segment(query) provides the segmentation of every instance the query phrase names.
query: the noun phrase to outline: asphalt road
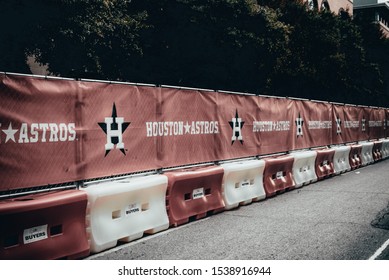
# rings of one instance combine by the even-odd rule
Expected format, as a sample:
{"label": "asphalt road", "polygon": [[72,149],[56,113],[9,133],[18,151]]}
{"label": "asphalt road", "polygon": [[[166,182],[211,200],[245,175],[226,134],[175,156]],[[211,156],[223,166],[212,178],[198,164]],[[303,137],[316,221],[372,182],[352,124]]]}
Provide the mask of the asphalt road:
{"label": "asphalt road", "polygon": [[[253,259],[272,260],[367,260],[389,239],[389,160],[386,160],[285,193],[272,198],[241,207],[235,210],[227,211],[175,228],[128,243],[120,245],[110,250],[89,257],[88,259],[113,260],[157,260],[162,259],[173,260],[234,259],[249,260]],[[376,259],[389,259],[389,251],[387,247]]]}

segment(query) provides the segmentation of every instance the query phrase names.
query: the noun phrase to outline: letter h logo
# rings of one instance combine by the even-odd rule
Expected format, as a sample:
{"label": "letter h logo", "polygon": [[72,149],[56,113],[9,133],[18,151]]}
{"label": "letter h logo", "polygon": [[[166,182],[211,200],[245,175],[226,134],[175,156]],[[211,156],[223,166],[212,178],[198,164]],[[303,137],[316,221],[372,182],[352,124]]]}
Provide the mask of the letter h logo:
{"label": "letter h logo", "polygon": [[124,118],[120,117],[112,118],[114,117],[107,117],[105,118],[105,122],[107,129],[106,135],[107,137],[107,143],[105,146],[106,151],[111,150],[114,148],[114,141],[116,144],[116,148],[119,149],[124,149],[124,144],[122,138],[122,133],[123,133],[122,129],[122,125],[124,121]]}
{"label": "letter h logo", "polygon": [[365,132],[366,130],[366,120],[363,116],[361,123],[362,128],[362,132]]}
{"label": "letter h logo", "polygon": [[302,119],[299,112],[298,119],[297,117],[295,122],[297,127],[297,137],[302,136],[303,136],[303,124],[304,122],[303,117]]}
{"label": "letter h logo", "polygon": [[107,143],[105,145],[105,156],[107,156],[110,151],[115,148],[116,144],[116,149],[120,149],[123,154],[126,155],[124,147],[123,138],[123,134],[124,132],[130,124],[130,122],[124,122],[124,117],[117,117],[117,113],[115,104],[114,102],[112,112],[112,117],[106,117],[104,123],[97,123],[106,134]]}
{"label": "letter h logo", "polygon": [[338,117],[336,118],[337,130],[337,135],[341,134],[341,122],[342,122],[340,118]]}
{"label": "letter h logo", "polygon": [[235,118],[232,118],[232,122],[231,120],[229,123],[233,131],[232,138],[231,137],[232,142],[231,145],[233,145],[236,140],[239,140],[242,145],[243,145],[243,142],[242,129],[245,122],[238,116],[238,112],[236,109],[236,113]]}

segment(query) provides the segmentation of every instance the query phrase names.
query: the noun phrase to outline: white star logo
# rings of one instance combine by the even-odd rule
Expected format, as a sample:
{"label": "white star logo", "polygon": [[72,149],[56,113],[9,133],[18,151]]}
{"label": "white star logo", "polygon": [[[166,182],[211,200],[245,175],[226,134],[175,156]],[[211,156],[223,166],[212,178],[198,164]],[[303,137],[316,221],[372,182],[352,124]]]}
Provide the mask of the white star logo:
{"label": "white star logo", "polygon": [[15,139],[15,134],[18,130],[17,129],[13,129],[12,127],[12,123],[10,123],[8,129],[4,129],[3,131],[6,135],[6,138],[5,143],[6,143],[10,140],[14,141],[12,142],[16,142]]}
{"label": "white star logo", "polygon": [[191,125],[189,125],[187,121],[185,127],[184,125],[185,129],[185,134],[191,133],[190,132]]}

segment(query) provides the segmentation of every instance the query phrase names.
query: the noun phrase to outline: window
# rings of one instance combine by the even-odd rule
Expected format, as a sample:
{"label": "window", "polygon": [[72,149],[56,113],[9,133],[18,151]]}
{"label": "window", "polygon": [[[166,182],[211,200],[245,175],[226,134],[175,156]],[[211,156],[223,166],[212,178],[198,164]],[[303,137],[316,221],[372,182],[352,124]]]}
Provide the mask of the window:
{"label": "window", "polygon": [[321,11],[330,11],[330,7],[328,2],[327,0],[323,0],[321,6]]}
{"label": "window", "polygon": [[318,1],[316,0],[309,0],[307,1],[308,7],[308,9],[311,10],[318,10]]}

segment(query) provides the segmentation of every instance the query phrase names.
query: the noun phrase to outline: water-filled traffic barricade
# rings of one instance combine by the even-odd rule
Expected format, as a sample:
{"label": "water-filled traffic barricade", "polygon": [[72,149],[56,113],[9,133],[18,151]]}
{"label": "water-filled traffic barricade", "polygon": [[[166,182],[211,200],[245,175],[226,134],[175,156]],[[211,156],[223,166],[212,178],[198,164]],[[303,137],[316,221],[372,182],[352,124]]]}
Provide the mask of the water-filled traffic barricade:
{"label": "water-filled traffic barricade", "polygon": [[358,144],[353,144],[355,145],[351,145],[350,148],[349,161],[351,169],[353,170],[358,168],[361,167],[362,163],[362,145]]}
{"label": "water-filled traffic barricade", "polygon": [[298,188],[313,182],[317,181],[317,176],[315,170],[315,162],[317,154],[316,151],[301,151],[297,152],[293,152],[290,154],[294,157],[293,171],[293,175],[295,183],[295,187]]}
{"label": "water-filled traffic barricade", "polygon": [[383,141],[377,140],[379,141],[374,141],[373,150],[372,148],[373,159],[374,161],[378,161],[382,159],[382,149]]}
{"label": "water-filled traffic barricade", "polygon": [[333,175],[334,175],[334,158],[335,150],[331,148],[332,149],[320,149],[316,150],[317,154],[316,160],[315,163],[315,169],[318,180],[323,180],[321,179],[327,178]]}
{"label": "water-filled traffic barricade", "polygon": [[245,205],[255,201],[267,198],[265,192],[263,185],[263,173],[265,166],[265,160],[249,160],[222,164],[220,165],[224,170],[224,174],[222,186],[222,193],[226,211],[227,210],[238,207],[240,205]]}
{"label": "water-filled traffic barricade", "polygon": [[167,186],[167,177],[162,175],[148,175],[150,176],[135,177],[111,181],[103,182],[88,186],[84,189],[88,196],[87,229],[90,241],[91,252],[99,252],[116,246],[118,241],[127,242],[140,238],[146,233],[155,233],[168,228],[169,224],[166,210],[165,197]]}
{"label": "water-filled traffic barricade", "polygon": [[37,259],[41,260],[52,259],[76,259],[88,256],[90,252],[85,227],[85,219],[87,204],[87,196],[85,192],[76,190],[68,190],[49,193],[34,194],[12,199],[7,199],[0,202],[0,259]]}
{"label": "water-filled traffic barricade", "polygon": [[385,159],[389,157],[389,139],[384,139],[380,140],[382,141],[382,159]]}
{"label": "water-filled traffic barricade", "polygon": [[292,171],[294,159],[292,156],[287,155],[283,156],[280,156],[268,158],[265,158],[264,183],[265,190],[267,198],[287,190],[294,189],[295,184]]}
{"label": "water-filled traffic barricade", "polygon": [[208,215],[223,211],[225,206],[222,196],[221,188],[224,171],[222,167],[218,166],[212,166],[208,167],[201,167],[171,171],[164,174],[168,177],[168,187],[166,195],[166,205],[170,226],[176,226],[195,220],[206,217]]}
{"label": "water-filled traffic barricade", "polygon": [[337,146],[332,148],[335,150],[333,162],[334,164],[334,173],[337,175],[351,170],[351,168],[349,160],[349,155],[351,150],[351,146]]}
{"label": "water-filled traffic barricade", "polygon": [[362,166],[365,166],[374,162],[373,155],[373,149],[374,143],[372,142],[364,142],[360,143],[362,146],[361,157],[362,155]]}

